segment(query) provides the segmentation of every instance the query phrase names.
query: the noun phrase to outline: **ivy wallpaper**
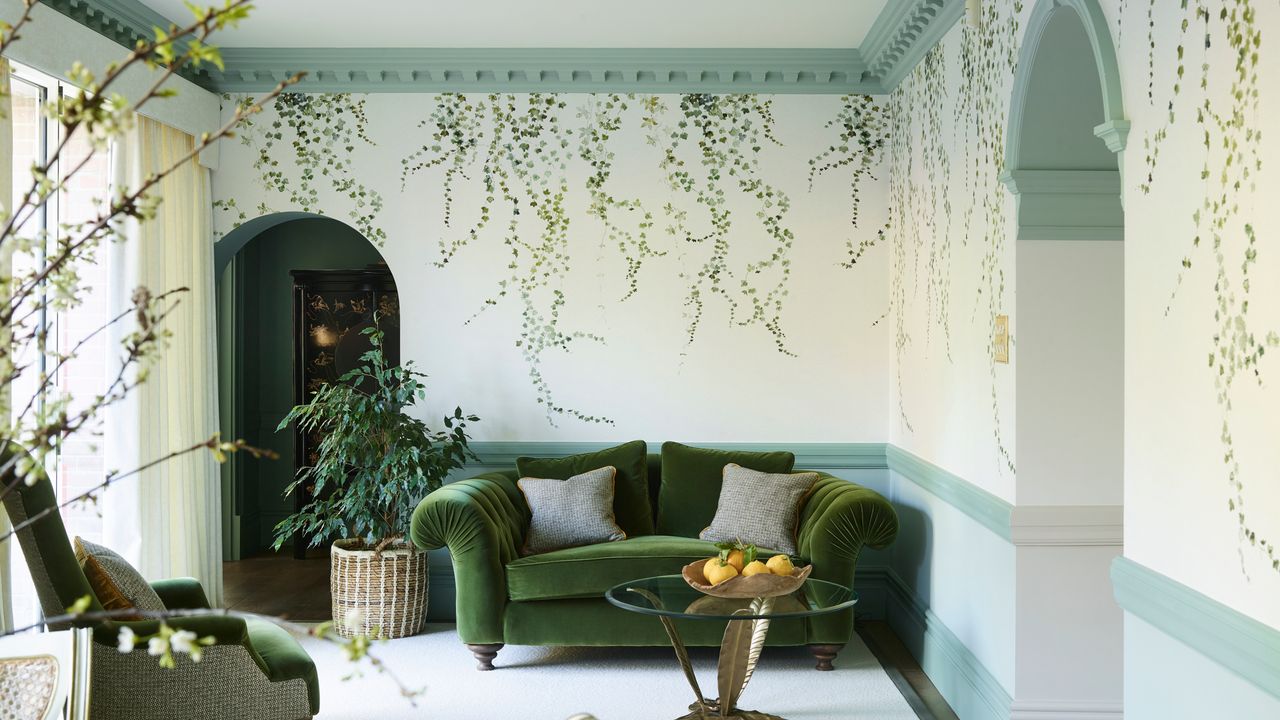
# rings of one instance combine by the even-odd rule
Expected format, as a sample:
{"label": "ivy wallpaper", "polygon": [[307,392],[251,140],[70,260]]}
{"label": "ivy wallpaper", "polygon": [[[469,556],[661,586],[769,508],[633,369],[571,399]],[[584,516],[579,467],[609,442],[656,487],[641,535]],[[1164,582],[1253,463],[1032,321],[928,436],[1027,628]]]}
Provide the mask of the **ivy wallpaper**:
{"label": "ivy wallpaper", "polygon": [[1197,0],[1176,4],[1130,0],[1116,15],[1127,107],[1135,122],[1126,159],[1126,212],[1142,222],[1126,249],[1126,266],[1148,269],[1127,274],[1128,371],[1126,377],[1127,422],[1136,427],[1126,438],[1126,494],[1151,501],[1125,520],[1135,539],[1125,554],[1280,628],[1280,368],[1280,257],[1276,256],[1280,217],[1274,198],[1280,197],[1280,140],[1271,130],[1280,107],[1280,75],[1273,48],[1280,33],[1280,4],[1245,0],[1222,3]]}
{"label": "ivy wallpaper", "polygon": [[[1270,198],[1280,197],[1280,146],[1266,119],[1276,117],[1280,75],[1268,61],[1270,35],[1280,34],[1280,5],[1252,1],[1166,3],[1155,0],[1099,3],[1116,46],[1126,115],[1132,124],[1122,168],[1125,213],[1125,317],[1125,555],[1278,627],[1280,622],[1280,442],[1280,401],[1273,367],[1280,350],[1280,263],[1269,251],[1280,228],[1280,210]],[[890,288],[893,364],[891,441],[1012,502],[1019,486],[1013,412],[1017,366],[1016,201],[1001,183],[1010,99],[1024,33],[1034,2],[984,2],[982,27],[956,26],[889,98]],[[997,313],[1010,315],[1012,363],[991,362],[992,321]]]}
{"label": "ivy wallpaper", "polygon": [[[224,150],[215,184],[217,224],[223,234],[250,218],[289,209],[340,218],[378,245],[397,278],[405,308],[405,350],[432,373],[439,408],[465,404],[487,420],[478,429],[485,439],[684,438],[691,440],[839,440],[885,439],[887,355],[887,249],[881,247],[888,216],[883,160],[889,131],[884,98],[824,96],[557,94],[368,95],[298,94],[284,97]],[[779,430],[778,413],[800,418]]]}
{"label": "ivy wallpaper", "polygon": [[890,430],[891,441],[1010,501],[1015,497],[1016,469],[1013,431],[1014,365],[994,362],[994,329],[996,315],[1016,316],[1012,284],[1015,201],[999,180],[1005,149],[1004,135],[1023,18],[1022,3],[984,3],[981,27],[957,26],[922,61],[889,98],[890,146],[889,154],[891,287],[890,292],[894,396]]}

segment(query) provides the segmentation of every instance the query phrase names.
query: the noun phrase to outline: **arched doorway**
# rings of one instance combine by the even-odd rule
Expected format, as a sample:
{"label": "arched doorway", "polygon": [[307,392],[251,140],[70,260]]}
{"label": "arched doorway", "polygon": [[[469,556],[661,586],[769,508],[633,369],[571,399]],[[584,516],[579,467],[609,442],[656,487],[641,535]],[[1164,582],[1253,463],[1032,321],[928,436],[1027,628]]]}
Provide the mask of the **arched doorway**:
{"label": "arched doorway", "polygon": [[[275,428],[295,402],[294,356],[298,335],[294,313],[295,271],[356,271],[387,266],[379,250],[356,230],[333,218],[300,212],[275,213],[245,222],[215,244],[215,270],[218,282],[218,330],[221,430],[224,437],[244,439],[248,444],[277,451],[279,460],[264,462],[234,455],[223,467],[223,515],[224,559],[236,560],[262,552],[271,546],[273,526],[293,510],[293,502],[283,494],[294,475],[295,435]],[[359,356],[336,347],[333,354],[338,361]]]}
{"label": "arched doorway", "polygon": [[1013,517],[1016,566],[1015,682],[1014,709],[1020,716],[1068,709],[1119,716],[1123,703],[1123,617],[1114,600],[1109,579],[1110,562],[1123,551],[1124,324],[1124,214],[1122,201],[1121,154],[1127,132],[1115,53],[1106,21],[1097,0],[1039,0],[1032,9],[1020,54],[1009,114],[1004,180],[1017,202],[1016,283],[1016,445],[1019,464]]}

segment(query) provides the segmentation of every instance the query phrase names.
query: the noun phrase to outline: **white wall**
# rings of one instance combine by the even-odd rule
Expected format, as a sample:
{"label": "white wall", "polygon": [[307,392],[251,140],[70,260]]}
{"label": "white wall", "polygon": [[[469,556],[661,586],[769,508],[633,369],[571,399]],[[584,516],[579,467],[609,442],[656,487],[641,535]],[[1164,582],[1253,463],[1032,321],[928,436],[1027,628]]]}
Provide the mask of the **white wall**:
{"label": "white wall", "polygon": [[1019,461],[1017,495],[1018,505],[1120,505],[1123,501],[1124,377],[1123,243],[1106,241],[1026,241],[1017,241],[1016,275],[1018,288],[1017,448]]}
{"label": "white wall", "polygon": [[[1233,505],[1242,501],[1249,528],[1270,543],[1280,543],[1280,365],[1280,349],[1271,344],[1255,366],[1241,367],[1228,390],[1221,383],[1221,357],[1210,366],[1216,336],[1239,348],[1233,316],[1240,315],[1249,336],[1266,346],[1268,335],[1280,331],[1280,259],[1275,250],[1280,228],[1280,137],[1271,131],[1280,108],[1280,72],[1275,45],[1280,36],[1280,5],[1260,2],[1252,6],[1261,40],[1257,82],[1258,108],[1243,110],[1237,137],[1242,154],[1229,168],[1250,167],[1249,177],[1236,191],[1234,170],[1229,169],[1226,189],[1220,181],[1227,163],[1221,130],[1196,123],[1197,108],[1205,104],[1223,114],[1231,111],[1235,61],[1223,23],[1215,16],[1207,28],[1212,48],[1204,49],[1202,22],[1191,18],[1197,41],[1185,42],[1187,77],[1177,98],[1172,93],[1184,15],[1176,4],[1159,4],[1154,15],[1154,98],[1147,99],[1148,65],[1144,17],[1136,7],[1126,14],[1120,56],[1128,112],[1133,125],[1126,161],[1126,422],[1125,455],[1126,556],[1267,624],[1280,629],[1280,569],[1242,534]],[[1149,195],[1139,187],[1148,174],[1144,144],[1161,131],[1167,132]],[[1210,204],[1222,200],[1237,212],[1223,215],[1219,265]],[[1246,265],[1248,225],[1257,234],[1256,261]],[[1224,458],[1231,452],[1239,462],[1237,491]],[[1200,66],[1208,62],[1207,88],[1200,89]],[[1260,139],[1245,139],[1248,131],[1263,131]],[[1224,422],[1234,442],[1224,443]],[[1170,102],[1175,119],[1169,126]]]}
{"label": "white wall", "polygon": [[[1015,498],[1014,364],[1016,360],[1016,335],[1011,344],[1011,364],[995,364],[991,347],[995,315],[1006,314],[1017,328],[1013,297],[1014,201],[999,182],[999,159],[1003,154],[1003,126],[1014,74],[1001,63],[1014,42],[1003,3],[989,3],[987,12],[997,12],[980,37],[957,25],[893,94],[900,106],[893,122],[898,149],[891,170],[893,260],[891,294],[894,353],[890,441],[1007,501]],[[995,60],[980,74],[966,69],[964,57],[974,55]]]}
{"label": "white wall", "polygon": [[[610,140],[616,169],[606,188],[618,198],[638,198],[657,220],[651,241],[670,254],[644,262],[637,293],[624,303],[626,264],[596,218],[587,214],[586,165],[576,158],[568,163],[569,270],[550,284],[566,293],[561,328],[599,334],[605,341],[575,340],[572,352],[547,351],[541,370],[559,404],[612,417],[614,426],[557,416],[553,425],[540,405],[519,347],[521,311],[518,297],[509,296],[472,320],[509,274],[510,251],[502,242],[507,217],[498,210],[492,225],[442,269],[434,266],[440,242],[464,235],[484,196],[478,167],[458,185],[451,231],[443,228],[442,170],[417,175],[401,189],[401,160],[431,138],[419,125],[442,98],[433,94],[368,95],[365,108],[371,145],[359,141],[349,154],[339,147],[335,159],[352,162],[354,176],[382,195],[384,206],[375,221],[388,235],[382,251],[396,277],[405,319],[402,329],[402,352],[430,374],[425,418],[460,405],[484,419],[473,428],[479,440],[607,440],[639,437],[710,441],[884,441],[888,401],[888,327],[874,324],[885,313],[887,249],[873,247],[851,271],[837,265],[847,257],[846,240],[873,240],[886,215],[884,181],[869,179],[863,185],[859,228],[850,228],[848,174],[819,177],[809,191],[808,159],[836,142],[836,130],[823,127],[840,110],[840,98],[828,96],[778,96],[771,107],[781,148],[764,141],[759,156],[759,177],[786,193],[792,205],[782,221],[795,235],[783,323],[792,357],[776,351],[773,336],[761,325],[731,326],[724,302],[706,293],[705,315],[694,343],[687,344],[683,302],[689,282],[680,274],[697,270],[709,247],[668,237],[664,204],[685,212],[694,232],[708,232],[707,211],[684,193],[672,193],[658,169],[662,151],[647,143],[638,108],[627,112],[625,127]],[[256,215],[260,203],[276,211],[295,209],[283,194],[265,189],[254,167],[260,136],[249,133],[251,144],[225,144],[221,169],[214,174],[214,195]],[[727,206],[731,212],[731,263],[740,268],[772,251],[757,216],[760,202],[737,191],[734,178],[726,177]],[[346,221],[352,200],[321,181],[318,208]],[[558,115],[566,128],[582,128],[577,113],[593,101],[591,95],[565,95],[568,107]],[[286,126],[283,152],[272,151],[294,188],[299,170],[287,145],[293,136]],[[523,241],[536,241],[541,231],[527,207],[518,230]],[[660,96],[670,107],[661,124],[675,127],[680,96]],[[219,213],[222,232],[229,230],[235,213]],[[700,160],[680,151],[697,178]],[[769,273],[750,277],[767,289]],[[259,130],[274,121],[270,113],[256,122]],[[545,307],[545,292],[535,300]]]}

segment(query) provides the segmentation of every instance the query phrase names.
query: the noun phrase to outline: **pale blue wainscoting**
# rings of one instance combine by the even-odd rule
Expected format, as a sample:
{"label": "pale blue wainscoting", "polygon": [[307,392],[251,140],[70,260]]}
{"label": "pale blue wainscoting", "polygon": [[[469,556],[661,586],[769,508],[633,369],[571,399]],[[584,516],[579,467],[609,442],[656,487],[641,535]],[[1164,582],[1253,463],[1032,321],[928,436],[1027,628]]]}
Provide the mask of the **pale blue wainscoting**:
{"label": "pale blue wainscoting", "polygon": [[1165,720],[1169,718],[1280,718],[1280,632],[1130,559],[1121,556],[1113,562],[1111,574],[1117,600],[1125,611],[1125,676],[1126,716],[1129,720]]}

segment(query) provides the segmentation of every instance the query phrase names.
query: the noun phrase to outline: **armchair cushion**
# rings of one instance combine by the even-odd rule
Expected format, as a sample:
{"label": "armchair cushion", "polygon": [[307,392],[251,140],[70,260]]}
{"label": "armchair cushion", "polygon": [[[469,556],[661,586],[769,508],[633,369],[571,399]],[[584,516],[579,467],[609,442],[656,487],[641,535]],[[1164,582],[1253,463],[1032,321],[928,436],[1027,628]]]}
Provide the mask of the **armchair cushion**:
{"label": "armchair cushion", "polygon": [[[137,570],[121,556],[110,549],[76,537],[74,541],[75,556],[103,608],[109,611],[136,609],[142,611],[164,611],[166,607],[158,595]],[[138,615],[124,619],[141,619]]]}
{"label": "armchair cushion", "polygon": [[645,441],[637,440],[603,450],[557,458],[518,457],[516,462],[519,476],[562,480],[607,466],[616,467],[614,501],[614,515],[617,523],[628,537],[653,534],[654,530],[653,516],[649,501],[647,447]]}
{"label": "armchair cushion", "polygon": [[796,458],[792,452],[768,452],[732,451],[698,448],[672,442],[662,444],[662,474],[658,508],[657,533],[663,535],[675,535],[693,538],[710,525],[716,511],[721,489],[723,468],[730,463],[765,473],[791,473]]}
{"label": "armchair cushion", "polygon": [[[570,548],[521,558],[506,565],[507,584],[510,600],[521,601],[587,597],[599,598],[608,589],[618,584],[643,577],[678,573],[688,563],[715,555],[717,551],[712,543],[693,538],[657,535],[650,535],[620,541]],[[760,555],[764,558],[776,553],[763,550]]]}

